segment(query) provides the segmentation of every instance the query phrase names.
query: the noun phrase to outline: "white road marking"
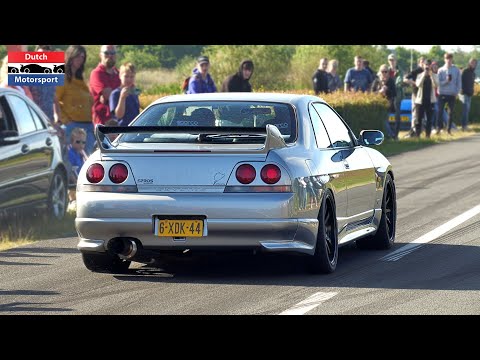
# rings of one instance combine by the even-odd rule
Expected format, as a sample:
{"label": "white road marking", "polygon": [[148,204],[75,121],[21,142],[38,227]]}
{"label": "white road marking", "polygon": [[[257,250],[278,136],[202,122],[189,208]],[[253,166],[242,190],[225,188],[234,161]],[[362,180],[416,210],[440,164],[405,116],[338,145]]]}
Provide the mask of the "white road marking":
{"label": "white road marking", "polygon": [[467,211],[442,225],[426,234],[420,237],[415,240],[391,253],[384,256],[379,260],[386,261],[396,261],[405,256],[418,249],[425,244],[430,242],[434,240],[457,226],[468,220],[474,216],[480,213],[480,205],[477,206]]}
{"label": "white road marking", "polygon": [[302,315],[310,311],[319,305],[323,302],[333,297],[339,293],[336,292],[317,292],[306,299],[298,303],[292,307],[286,310],[278,315]]}

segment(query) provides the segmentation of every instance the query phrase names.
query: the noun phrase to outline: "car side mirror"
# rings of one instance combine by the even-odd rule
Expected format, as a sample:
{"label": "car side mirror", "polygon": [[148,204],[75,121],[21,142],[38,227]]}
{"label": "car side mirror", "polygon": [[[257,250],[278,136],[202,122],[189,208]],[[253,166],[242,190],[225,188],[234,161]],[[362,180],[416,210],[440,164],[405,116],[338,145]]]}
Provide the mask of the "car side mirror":
{"label": "car side mirror", "polygon": [[367,146],[374,145],[379,145],[383,143],[384,139],[384,135],[381,131],[375,130],[363,130],[360,132],[359,141],[361,145],[363,145]]}
{"label": "car side mirror", "polygon": [[13,130],[3,130],[5,131],[0,131],[0,146],[10,145],[19,143],[20,142],[20,138],[18,132]]}

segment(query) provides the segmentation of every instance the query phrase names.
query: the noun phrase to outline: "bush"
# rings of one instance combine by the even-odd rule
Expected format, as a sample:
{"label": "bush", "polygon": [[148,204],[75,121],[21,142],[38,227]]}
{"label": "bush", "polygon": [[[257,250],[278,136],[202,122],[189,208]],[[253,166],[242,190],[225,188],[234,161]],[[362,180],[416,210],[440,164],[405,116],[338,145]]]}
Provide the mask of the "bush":
{"label": "bush", "polygon": [[[480,122],[480,85],[475,83],[474,88],[474,93],[472,97],[471,103],[471,107],[469,117],[470,122]],[[457,96],[455,103],[454,117],[454,121],[458,129],[461,127],[461,118],[463,110],[463,105]]]}
{"label": "bush", "polygon": [[325,94],[322,98],[326,101],[337,111],[348,124],[357,137],[361,130],[365,130],[369,129],[380,130],[385,133],[385,121],[388,117],[388,101],[380,95],[368,93],[351,93],[338,92],[331,94]]}
{"label": "bush", "polygon": [[472,97],[470,115],[469,113],[469,118],[471,122],[480,122],[480,84],[475,84],[474,89],[474,96]]}
{"label": "bush", "polygon": [[[388,102],[381,95],[369,93],[360,93],[362,92],[352,93],[336,92],[331,94],[324,94],[321,96],[328,104],[332,106],[347,123],[351,128],[355,135],[358,136],[361,130],[372,129],[380,130],[384,132],[385,120],[388,116]],[[280,91],[293,94],[303,94],[314,95],[313,90],[291,90],[287,91]],[[274,93],[278,91],[270,91]]]}

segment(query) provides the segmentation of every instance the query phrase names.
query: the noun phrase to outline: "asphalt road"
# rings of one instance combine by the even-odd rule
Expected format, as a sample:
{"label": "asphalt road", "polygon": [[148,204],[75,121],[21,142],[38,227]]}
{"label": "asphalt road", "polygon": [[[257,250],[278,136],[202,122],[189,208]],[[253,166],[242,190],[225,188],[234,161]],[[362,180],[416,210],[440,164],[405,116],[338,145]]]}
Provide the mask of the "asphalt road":
{"label": "asphalt road", "polygon": [[[311,275],[306,273],[301,257],[232,254],[195,256],[173,262],[165,269],[145,266],[136,262],[128,274],[120,275],[90,273],[83,265],[80,254],[76,248],[77,238],[69,238],[44,241],[0,253],[0,314],[359,314],[480,314],[480,208],[476,208],[480,203],[480,135],[469,138],[391,157],[396,177],[398,204],[397,241],[393,249],[386,251],[363,251],[351,246],[340,249],[337,271],[330,275]],[[414,240],[423,244],[397,255],[389,255]]]}

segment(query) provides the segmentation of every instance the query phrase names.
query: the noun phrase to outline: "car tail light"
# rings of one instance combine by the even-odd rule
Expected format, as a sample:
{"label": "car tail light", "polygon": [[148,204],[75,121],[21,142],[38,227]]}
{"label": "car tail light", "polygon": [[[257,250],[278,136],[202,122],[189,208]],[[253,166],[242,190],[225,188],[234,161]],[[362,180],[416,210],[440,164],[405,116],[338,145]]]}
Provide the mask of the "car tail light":
{"label": "car tail light", "polygon": [[127,179],[128,175],[128,171],[127,167],[123,164],[118,163],[112,166],[109,171],[109,177],[112,182],[118,184],[123,182]]}
{"label": "car tail light", "polygon": [[280,168],[276,165],[272,164],[268,164],[263,167],[261,171],[261,179],[267,184],[274,184],[278,182],[280,180],[281,176],[281,172]]}
{"label": "car tail light", "polygon": [[249,184],[254,181],[254,180],[256,176],[256,171],[254,167],[252,165],[248,164],[244,164],[240,166],[239,166],[236,171],[236,177],[239,182],[243,184]]}
{"label": "car tail light", "polygon": [[90,165],[88,169],[87,170],[87,175],[86,173],[87,180],[91,183],[98,183],[103,179],[104,175],[104,170],[103,166],[97,163]]}

